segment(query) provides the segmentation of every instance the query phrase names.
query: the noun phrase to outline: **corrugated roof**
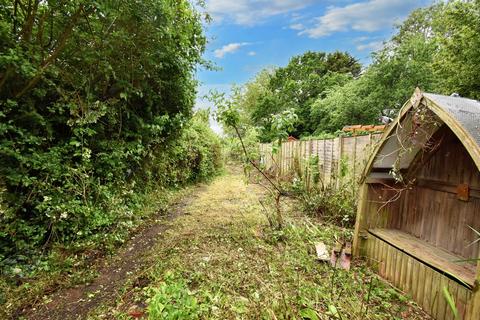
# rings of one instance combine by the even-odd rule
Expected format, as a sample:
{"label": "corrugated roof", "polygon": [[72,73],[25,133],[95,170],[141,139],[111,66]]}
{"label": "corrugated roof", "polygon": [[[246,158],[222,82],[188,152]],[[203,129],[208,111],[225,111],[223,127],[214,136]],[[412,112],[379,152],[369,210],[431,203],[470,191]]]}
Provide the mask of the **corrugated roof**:
{"label": "corrugated roof", "polygon": [[429,93],[422,94],[427,98],[432,101],[444,110],[449,113],[450,116],[456,120],[480,147],[480,101],[459,97],[447,96]]}

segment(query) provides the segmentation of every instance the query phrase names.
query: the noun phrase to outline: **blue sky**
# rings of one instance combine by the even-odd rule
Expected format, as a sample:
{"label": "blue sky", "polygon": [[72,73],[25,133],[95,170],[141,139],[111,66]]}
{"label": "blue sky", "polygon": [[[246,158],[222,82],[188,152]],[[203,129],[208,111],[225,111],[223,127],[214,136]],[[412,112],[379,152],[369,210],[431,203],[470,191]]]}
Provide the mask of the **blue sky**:
{"label": "blue sky", "polygon": [[[258,71],[269,66],[285,66],[291,57],[309,50],[331,52],[336,50],[347,51],[354,56],[365,66],[370,62],[370,53],[381,48],[383,41],[388,40],[394,32],[394,25],[401,22],[413,9],[431,4],[431,0],[308,0],[206,0],[206,10],[213,18],[213,22],[206,26],[206,34],[209,40],[204,57],[222,69],[218,71],[198,70],[197,77],[200,82],[196,108],[209,107],[209,103],[200,98],[212,89],[228,93],[231,84],[242,84],[253,78]],[[215,131],[221,131],[216,123],[211,123]]]}

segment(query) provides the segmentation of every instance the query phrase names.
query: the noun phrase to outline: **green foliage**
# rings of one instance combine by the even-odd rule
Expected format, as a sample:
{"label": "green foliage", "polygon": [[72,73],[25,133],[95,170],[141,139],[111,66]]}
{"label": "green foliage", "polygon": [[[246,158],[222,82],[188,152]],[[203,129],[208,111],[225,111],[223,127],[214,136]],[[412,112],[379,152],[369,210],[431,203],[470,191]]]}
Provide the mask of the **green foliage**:
{"label": "green foliage", "polygon": [[221,142],[218,136],[210,129],[208,121],[209,115],[208,110],[202,110],[197,112],[179,133],[180,136],[173,140],[167,145],[152,152],[152,159],[150,163],[147,163],[147,171],[143,174],[148,174],[148,179],[152,179],[156,186],[168,186],[179,187],[187,183],[198,181],[205,180],[214,175],[217,169],[221,167],[222,163],[222,155]]}
{"label": "green foliage", "polygon": [[[223,93],[211,92],[209,98],[215,105],[216,109],[216,120],[223,125],[224,130],[228,136],[238,137],[238,135],[243,139],[248,133],[253,141],[257,139],[258,132],[256,128],[242,118],[242,110],[238,103],[239,95],[239,91],[234,88],[233,99],[228,99]],[[296,123],[298,122],[298,117],[293,109],[288,109],[276,114],[271,114],[267,122],[269,126],[268,131],[268,136],[279,144],[288,137],[289,133],[293,131]],[[263,128],[263,134],[267,129]],[[251,157],[251,159],[256,159],[255,157]]]}
{"label": "green foliage", "polygon": [[[158,188],[181,187],[185,184],[208,179],[214,175],[222,165],[221,140],[211,130],[208,123],[208,114],[203,111],[194,115],[192,119],[185,124],[183,130],[179,132],[179,136],[165,144],[151,151],[150,158],[144,160],[142,171],[137,172],[138,177],[120,187],[113,184],[107,184],[101,185],[92,183],[89,187],[97,196],[96,203],[89,199],[84,203],[74,202],[70,193],[72,189],[50,191],[49,195],[44,198],[39,209],[43,210],[52,217],[52,238],[47,245],[54,247],[61,245],[72,250],[78,250],[83,247],[102,246],[108,246],[112,243],[122,241],[129,229],[138,224],[139,219],[145,218],[136,209],[142,206],[146,200],[143,194]],[[1,263],[5,273],[17,277],[13,270],[19,266],[24,270],[22,277],[29,277],[44,266],[44,262],[51,260],[47,255],[40,260],[36,247],[44,243],[45,239],[39,239],[40,243],[28,242],[18,236],[10,240],[16,245],[12,248],[7,246],[1,247],[6,257]],[[8,230],[18,226],[18,217],[16,221],[2,220],[6,223],[3,227]],[[30,221],[21,221],[26,225],[31,225],[31,230],[39,232],[41,226],[36,226]],[[64,211],[58,215],[53,212],[60,207]],[[71,188],[79,187],[72,182]],[[23,230],[17,229],[18,234]],[[46,191],[49,186],[45,185]]]}
{"label": "green foliage", "polygon": [[167,272],[164,281],[155,288],[150,289],[153,296],[149,301],[148,310],[148,318],[154,320],[161,319],[170,320],[193,319],[199,319],[202,311],[204,308],[200,305],[192,292],[188,288],[183,280],[176,278],[171,272]]}
{"label": "green foliage", "polygon": [[362,87],[361,84],[365,83],[366,77],[363,77],[358,80],[352,81],[341,87],[335,87],[330,90],[325,98],[316,100],[312,105],[311,110],[311,115],[313,120],[317,125],[314,135],[319,135],[325,132],[333,132],[342,128],[345,124],[360,123],[371,123],[379,114],[379,110],[383,108],[381,106],[368,108],[362,98],[370,94],[367,86]]}
{"label": "green foliage", "polygon": [[318,316],[316,311],[314,310],[309,308],[305,308],[305,309],[300,310],[299,315],[302,319],[316,320],[320,319]]}
{"label": "green foliage", "polygon": [[[225,94],[212,91],[209,96],[209,100],[214,104],[216,109],[215,118],[223,127],[223,129],[226,134],[222,141],[224,145],[226,153],[226,157],[230,160],[239,161],[247,165],[251,159],[256,159],[259,157],[258,150],[258,130],[254,127],[245,123],[245,120],[239,110],[238,106],[233,99],[228,99]],[[235,97],[238,93],[238,88],[234,88],[233,93]]]}
{"label": "green foliage", "polygon": [[301,192],[301,196],[303,211],[312,216],[318,217],[328,222],[347,227],[351,227],[355,224],[356,202],[354,190],[342,189],[336,189],[333,187],[329,186],[323,190],[307,191]]}
{"label": "green foliage", "polygon": [[240,122],[240,113],[237,106],[231,100],[226,98],[225,94],[212,91],[210,94],[209,98],[215,105],[217,110],[216,113],[216,117],[217,121],[224,125],[226,129],[238,129]]}
{"label": "green foliage", "polygon": [[456,319],[460,319],[458,309],[457,309],[455,301],[453,297],[450,293],[448,289],[448,287],[443,286],[442,289],[442,291],[444,298],[447,302],[448,307],[449,307],[453,314],[455,320]]}
{"label": "green foliage", "polygon": [[[415,87],[420,87],[424,90],[434,90],[435,77],[432,67],[432,58],[436,48],[427,31],[424,33],[420,32],[419,20],[416,16],[424,11],[417,11],[411,14],[416,18],[409,18],[403,25],[399,34],[386,44],[384,48],[374,54],[374,61],[360,77],[345,84],[330,88],[324,99],[317,99],[312,105],[312,119],[317,124],[315,133],[332,132],[341,129],[344,125],[377,123],[383,109],[399,109],[402,105],[411,95]],[[407,30],[407,26],[410,22],[415,23],[415,30]]]}
{"label": "green foliage", "polygon": [[298,136],[312,131],[312,124],[310,120],[310,106],[313,101],[324,96],[327,89],[334,85],[342,84],[356,76],[360,73],[360,65],[352,56],[347,53],[339,52],[329,53],[309,51],[301,55],[293,57],[287,66],[282,68],[277,69],[270,82],[271,91],[277,96],[277,112],[287,109],[293,108],[297,114],[300,120],[297,124],[294,134]]}
{"label": "green foliage", "polygon": [[357,183],[348,168],[346,159],[340,160],[339,180],[337,185],[337,179],[332,179],[332,183],[326,183],[321,180],[318,170],[318,157],[310,157],[308,161],[304,174],[297,173],[297,175],[292,181],[290,187],[298,196],[302,211],[310,216],[320,218],[324,221],[344,227],[353,227],[356,217],[357,195]]}
{"label": "green foliage", "polygon": [[437,35],[435,39],[440,49],[436,53],[434,61],[434,68],[438,79],[438,88],[443,92],[447,94],[456,92],[463,96],[475,99],[480,99],[480,86],[477,71],[480,67],[480,1],[477,0],[473,1],[453,1],[443,7],[438,16],[431,24]]}
{"label": "green foliage", "polygon": [[312,119],[317,125],[316,132],[333,131],[350,124],[374,123],[383,109],[399,109],[411,95],[415,87],[419,87],[423,90],[449,95],[455,91],[462,96],[479,99],[480,90],[475,72],[480,66],[480,36],[478,32],[480,25],[480,6],[478,1],[451,1],[435,4],[427,8],[414,10],[399,28],[398,32],[382,49],[373,55],[373,62],[360,78],[332,88],[324,99],[320,98],[312,106]]}
{"label": "green foliage", "polygon": [[277,145],[280,145],[282,141],[286,140],[288,138],[289,134],[294,128],[294,127],[298,122],[298,117],[295,113],[293,109],[288,109],[280,113],[272,115],[270,121],[271,125],[270,130],[270,134],[274,139],[277,143]]}
{"label": "green foliage", "polygon": [[209,128],[206,114],[197,114],[191,120],[196,84],[192,73],[201,61],[205,42],[199,15],[189,1],[131,1],[123,2],[71,1],[14,1],[0,4],[0,163],[0,267],[14,266],[18,263],[32,266],[41,252],[55,244],[67,245],[84,241],[104,243],[106,235],[115,235],[115,230],[130,228],[134,220],[133,211],[141,202],[143,195],[157,187],[174,187],[211,176],[221,163],[220,142]]}
{"label": "green foliage", "polygon": [[275,138],[270,132],[272,114],[278,114],[287,109],[293,109],[299,119],[290,133],[298,138],[335,132],[346,125],[376,123],[384,109],[399,110],[417,86],[424,91],[449,95],[455,92],[465,97],[480,99],[480,88],[476,70],[480,69],[480,1],[476,0],[464,1],[454,0],[432,4],[428,7],[414,10],[398,28],[397,33],[379,50],[372,55],[372,62],[360,75],[360,65],[347,53],[338,52],[330,54],[319,52],[308,52],[292,58],[287,66],[260,72],[255,79],[245,85],[242,92],[232,100],[240,107],[241,115],[240,120],[248,124],[261,127],[260,138],[261,142],[272,142]]}
{"label": "green foliage", "polygon": [[297,136],[313,133],[314,127],[310,120],[310,105],[318,98],[324,96],[329,88],[338,85],[344,84],[359,75],[361,65],[351,56],[347,53],[339,52],[329,53],[309,51],[301,55],[293,57],[287,66],[281,68],[262,70],[255,79],[249,82],[242,88],[235,91],[231,98],[231,103],[237,106],[239,113],[239,120],[246,125],[256,126],[260,128],[260,141],[269,142],[278,138],[272,130],[272,120],[279,114],[288,110],[297,115],[298,119],[290,129],[288,133]]}
{"label": "green foliage", "polygon": [[[245,162],[245,155],[241,143],[238,138],[229,136],[227,136],[222,139],[223,145],[223,149],[225,153],[225,158],[231,160],[238,162]],[[253,127],[247,127],[243,132],[242,137],[244,144],[248,154],[251,159],[257,159],[260,157],[258,145],[259,141],[259,134],[257,129]]]}
{"label": "green foliage", "polygon": [[243,88],[234,97],[235,102],[243,112],[247,123],[254,126],[260,126],[264,125],[264,120],[272,114],[276,113],[276,109],[275,98],[270,88],[270,81],[275,72],[275,69],[263,69],[257,74],[253,80],[246,83]]}

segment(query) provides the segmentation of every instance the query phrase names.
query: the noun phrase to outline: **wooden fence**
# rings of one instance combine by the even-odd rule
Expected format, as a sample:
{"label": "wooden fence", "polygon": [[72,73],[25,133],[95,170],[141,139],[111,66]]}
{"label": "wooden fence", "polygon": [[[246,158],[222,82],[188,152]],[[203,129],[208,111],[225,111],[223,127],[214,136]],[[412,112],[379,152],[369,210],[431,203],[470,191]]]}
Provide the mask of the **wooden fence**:
{"label": "wooden fence", "polygon": [[[327,139],[300,141],[301,140],[284,142],[276,153],[272,153],[272,143],[260,144],[260,161],[267,171],[280,176],[286,177],[295,174],[305,174],[312,170],[312,164],[315,168],[321,182],[325,184],[329,184],[338,182],[338,177],[343,175],[339,173],[342,167],[347,168],[349,174],[359,178],[362,172],[366,161],[371,153],[374,144],[379,138],[381,134],[375,134]],[[340,166],[341,160],[345,166]]]}

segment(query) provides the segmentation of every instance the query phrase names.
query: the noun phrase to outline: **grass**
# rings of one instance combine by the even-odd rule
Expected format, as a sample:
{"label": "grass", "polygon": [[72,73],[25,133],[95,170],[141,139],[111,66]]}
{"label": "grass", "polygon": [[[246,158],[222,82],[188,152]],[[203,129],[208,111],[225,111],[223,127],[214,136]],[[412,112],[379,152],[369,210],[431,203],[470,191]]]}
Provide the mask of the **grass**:
{"label": "grass", "polygon": [[117,251],[119,246],[134,232],[136,228],[148,222],[156,213],[163,212],[174,202],[189,192],[192,188],[188,188],[177,190],[159,190],[146,195],[142,205],[137,208],[135,214],[136,218],[129,227],[111,231],[105,241],[89,241],[74,244],[70,246],[56,246],[42,257],[42,266],[34,272],[27,275],[13,277],[0,274],[0,319],[16,318],[15,314],[21,307],[35,306],[49,301],[48,294],[56,289],[88,283],[98,275],[96,265],[100,264],[104,259],[114,255]]}
{"label": "grass", "polygon": [[258,202],[264,191],[260,187],[245,184],[242,175],[233,173],[218,178],[203,191],[184,209],[186,214],[171,222],[172,226],[152,250],[149,267],[127,284],[119,294],[114,306],[104,306],[90,313],[92,319],[110,318],[129,319],[134,315],[143,314],[152,319],[362,319],[426,319],[426,314],[401,293],[380,279],[361,261],[356,261],[349,272],[333,268],[315,260],[314,243],[320,240],[332,245],[336,238],[350,239],[353,230],[320,223],[296,211],[298,204],[293,201],[285,205],[286,227],[280,231],[271,230]]}

